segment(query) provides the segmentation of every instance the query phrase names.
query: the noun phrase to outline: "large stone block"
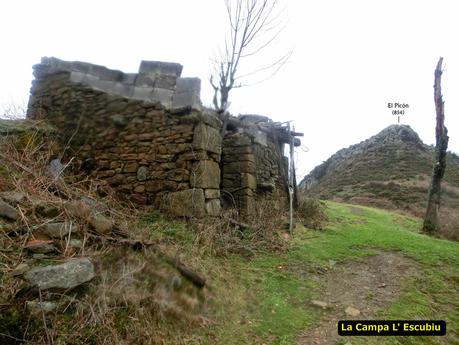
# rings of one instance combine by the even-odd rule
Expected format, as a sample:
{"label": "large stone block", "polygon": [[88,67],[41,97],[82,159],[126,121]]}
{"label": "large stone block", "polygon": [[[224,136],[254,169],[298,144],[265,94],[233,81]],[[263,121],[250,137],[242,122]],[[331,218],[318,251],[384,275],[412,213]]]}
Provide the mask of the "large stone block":
{"label": "large stone block", "polygon": [[73,71],[70,74],[70,81],[72,82],[79,83],[83,82],[83,81],[85,77],[85,73],[81,72]]}
{"label": "large stone block", "polygon": [[200,78],[178,78],[176,82],[176,89],[172,101],[172,107],[177,108],[190,107],[194,109],[201,109],[202,106],[200,98],[201,82]]}
{"label": "large stone block", "polygon": [[251,140],[250,139],[246,134],[238,133],[238,134],[233,136],[233,138],[235,146],[248,146],[252,144]]}
{"label": "large stone block", "polygon": [[241,182],[243,187],[246,187],[255,190],[257,186],[256,182],[256,178],[254,175],[247,173],[241,173]]}
{"label": "large stone block", "polygon": [[267,146],[267,135],[265,132],[258,130],[256,130],[252,132],[253,138],[254,143],[264,146]]}
{"label": "large stone block", "polygon": [[149,75],[142,74],[138,74],[135,80],[135,86],[138,87],[144,87],[153,88],[154,86],[154,77],[150,77]]}
{"label": "large stone block", "polygon": [[150,98],[150,101],[155,102],[159,102],[164,106],[169,108],[171,106],[173,94],[174,92],[171,90],[164,89],[160,88],[154,88]]}
{"label": "large stone block", "polygon": [[152,97],[152,88],[146,87],[137,87],[137,86],[133,88],[133,91],[132,98],[140,100],[150,100]]}
{"label": "large stone block", "polygon": [[183,67],[181,64],[169,62],[156,61],[152,61],[142,60],[139,69],[139,74],[146,74],[173,75],[179,77],[181,74]]}
{"label": "large stone block", "polygon": [[213,199],[208,201],[207,201],[205,205],[207,215],[212,216],[219,216],[221,211],[221,204],[219,199]]}
{"label": "large stone block", "polygon": [[159,88],[163,89],[174,90],[176,89],[177,78],[175,76],[167,75],[157,75],[153,80],[155,88]]}
{"label": "large stone block", "polygon": [[241,162],[237,162],[236,160],[236,162],[232,162],[224,164],[223,169],[225,175],[230,174],[237,174],[241,172]]}
{"label": "large stone block", "polygon": [[101,90],[112,94],[127,98],[131,97],[134,91],[134,87],[132,85],[128,85],[120,82],[106,82],[103,84],[98,84],[102,86]]}
{"label": "large stone block", "polygon": [[212,127],[206,125],[201,123],[196,126],[194,131],[193,140],[193,149],[204,150],[219,154],[221,153],[222,138],[218,130]]}
{"label": "large stone block", "polygon": [[204,193],[202,189],[190,189],[171,193],[170,192],[167,196],[163,205],[169,212],[176,216],[180,216],[184,217],[187,216],[202,217],[206,214],[206,209]]}
{"label": "large stone block", "polygon": [[220,198],[220,189],[206,189],[205,191],[205,195],[206,199],[216,199]]}
{"label": "large stone block", "polygon": [[135,73],[124,73],[122,78],[121,82],[125,84],[129,84],[131,85],[135,83],[137,76],[137,74]]}
{"label": "large stone block", "polygon": [[204,160],[194,163],[192,169],[190,179],[191,187],[216,189],[219,188],[220,180],[220,170],[219,166],[216,162],[209,160]]}

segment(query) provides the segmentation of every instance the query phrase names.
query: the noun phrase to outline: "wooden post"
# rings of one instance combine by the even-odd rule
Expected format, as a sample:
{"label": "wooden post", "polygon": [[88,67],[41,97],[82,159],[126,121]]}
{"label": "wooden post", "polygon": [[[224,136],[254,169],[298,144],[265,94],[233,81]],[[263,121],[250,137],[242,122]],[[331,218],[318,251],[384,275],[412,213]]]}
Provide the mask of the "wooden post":
{"label": "wooden post", "polygon": [[289,143],[290,147],[289,178],[289,182],[288,186],[289,192],[289,233],[292,234],[293,230],[293,214],[294,192],[294,173],[295,175],[294,166],[294,137],[291,130],[290,123],[288,123],[288,133],[290,137],[290,141]]}
{"label": "wooden post", "polygon": [[441,89],[442,61],[444,58],[440,57],[435,71],[434,97],[436,109],[436,138],[435,159],[432,174],[432,179],[428,194],[428,203],[423,225],[423,231],[430,233],[437,231],[439,227],[438,212],[440,207],[441,187],[441,181],[444,175],[446,168],[446,153],[448,145],[448,140],[447,129],[444,124],[444,103],[442,98]]}

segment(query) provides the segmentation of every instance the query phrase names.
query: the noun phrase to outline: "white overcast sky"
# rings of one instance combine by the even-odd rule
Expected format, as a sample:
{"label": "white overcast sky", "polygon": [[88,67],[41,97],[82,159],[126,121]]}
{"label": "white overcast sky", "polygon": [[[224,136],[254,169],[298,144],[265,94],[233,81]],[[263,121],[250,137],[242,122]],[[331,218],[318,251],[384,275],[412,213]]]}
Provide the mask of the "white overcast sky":
{"label": "white overcast sky", "polygon": [[[245,67],[256,69],[279,52],[294,50],[291,59],[274,77],[261,84],[237,90],[232,94],[231,110],[233,114],[252,113],[267,115],[277,121],[293,120],[297,131],[304,132],[303,148],[298,150],[298,174],[300,178],[339,149],[364,140],[397,120],[387,108],[387,102],[404,102],[411,106],[401,121],[413,127],[427,144],[434,144],[435,112],[433,98],[433,73],[439,57],[444,56],[443,90],[446,120],[450,136],[450,151],[459,152],[459,85],[458,2],[453,0],[388,0],[384,1],[352,0],[284,0],[288,24],[281,37],[265,55]],[[126,1],[0,0],[0,104],[26,104],[32,78],[32,65],[38,63],[42,56],[54,56],[61,59],[86,61],[129,72],[136,72],[141,60],[158,60],[179,62],[184,65],[183,76],[201,77],[202,83],[201,100],[209,106],[211,100],[211,90],[207,82],[212,57],[221,42],[227,25],[223,0],[132,0]]]}

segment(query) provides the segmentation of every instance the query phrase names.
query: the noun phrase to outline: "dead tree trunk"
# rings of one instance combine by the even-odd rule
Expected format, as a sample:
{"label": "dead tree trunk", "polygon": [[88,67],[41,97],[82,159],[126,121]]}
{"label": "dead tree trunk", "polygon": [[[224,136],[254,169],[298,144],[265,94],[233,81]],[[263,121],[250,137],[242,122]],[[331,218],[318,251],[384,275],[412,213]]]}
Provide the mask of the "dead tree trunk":
{"label": "dead tree trunk", "polygon": [[437,231],[439,227],[438,212],[440,207],[441,187],[441,182],[446,169],[446,153],[448,145],[448,140],[447,129],[444,124],[444,103],[442,98],[441,89],[442,62],[443,58],[439,58],[435,72],[434,96],[436,109],[436,138],[435,159],[432,174],[432,179],[428,194],[428,203],[423,225],[423,231],[430,233]]}

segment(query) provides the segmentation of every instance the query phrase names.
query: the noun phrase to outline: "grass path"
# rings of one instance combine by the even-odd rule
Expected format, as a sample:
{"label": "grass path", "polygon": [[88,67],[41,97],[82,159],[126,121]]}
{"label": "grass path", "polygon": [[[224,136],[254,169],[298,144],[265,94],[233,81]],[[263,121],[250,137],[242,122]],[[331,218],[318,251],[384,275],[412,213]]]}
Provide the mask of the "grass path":
{"label": "grass path", "polygon": [[[430,238],[417,232],[420,225],[418,220],[380,210],[329,202],[328,207],[330,221],[324,230],[314,231],[302,228],[297,228],[289,251],[283,255],[264,254],[249,262],[238,257],[233,257],[222,262],[226,279],[217,279],[214,292],[223,305],[209,343],[228,344],[297,344],[308,344],[301,335],[316,328],[323,322],[337,315],[335,308],[319,308],[310,303],[312,299],[327,297],[327,282],[337,278],[333,276],[341,274],[350,286],[363,283],[357,280],[353,283],[348,273],[374,270],[375,278],[387,257],[383,257],[372,265],[367,263],[382,253],[388,253],[396,262],[398,276],[393,277],[399,284],[392,284],[390,277],[391,271],[380,270],[387,286],[398,289],[396,294],[373,310],[375,319],[443,319],[447,322],[448,332],[446,337],[358,338],[346,339],[354,344],[459,344],[459,243]],[[340,305],[340,296],[328,296],[336,304]],[[346,344],[344,339],[336,339],[330,343]],[[364,285],[370,296],[374,287]],[[340,294],[339,290],[329,289],[328,293]],[[363,282],[371,285],[371,281]]]}

